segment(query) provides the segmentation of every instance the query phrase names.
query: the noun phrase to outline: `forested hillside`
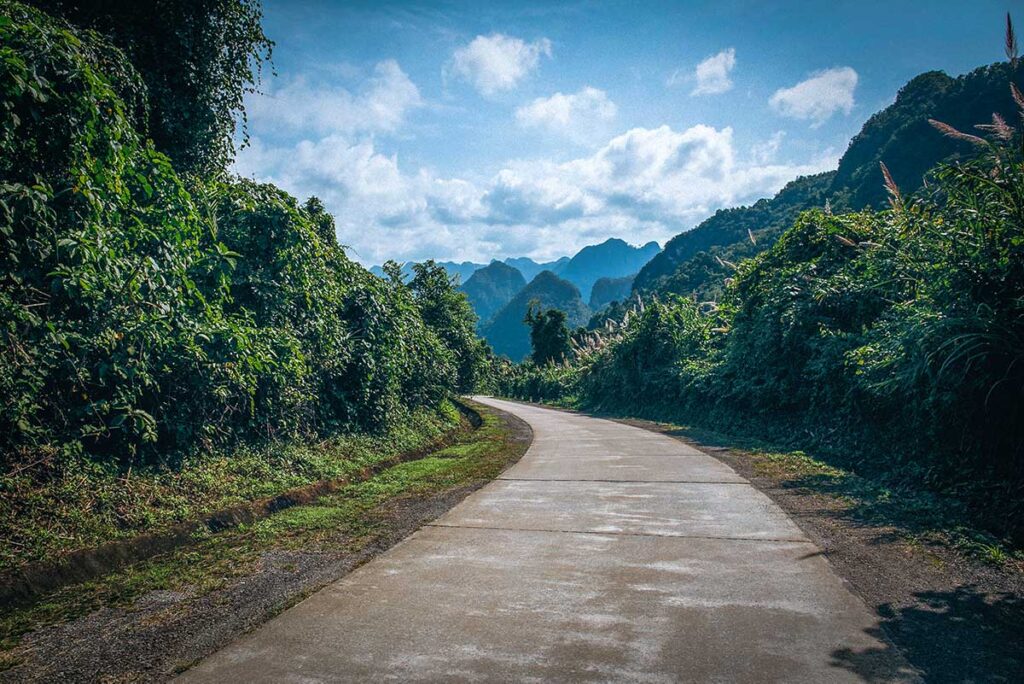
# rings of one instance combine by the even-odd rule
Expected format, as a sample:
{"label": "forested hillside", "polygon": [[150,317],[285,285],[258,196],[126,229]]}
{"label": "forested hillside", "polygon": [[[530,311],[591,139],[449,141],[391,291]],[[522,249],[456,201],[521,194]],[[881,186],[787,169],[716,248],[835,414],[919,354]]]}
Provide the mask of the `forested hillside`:
{"label": "forested hillside", "polygon": [[529,328],[525,320],[532,301],[547,309],[557,309],[566,313],[568,325],[572,327],[584,325],[591,313],[582,299],[579,290],[571,283],[560,278],[550,271],[543,271],[493,316],[491,320],[482,326],[481,334],[493,348],[495,354],[505,355],[516,361],[523,360],[530,352]]}
{"label": "forested hillside", "polygon": [[894,103],[870,118],[851,142],[836,171],[795,180],[771,199],[763,199],[749,207],[721,210],[695,228],[671,239],[662,252],[640,271],[633,285],[636,292],[696,293],[699,299],[717,299],[731,267],[721,262],[736,262],[768,248],[804,209],[829,207],[834,211],[880,208],[885,202],[885,191],[878,182],[878,163],[886,163],[895,182],[907,193],[920,189],[926,173],[942,161],[952,161],[971,151],[965,141],[947,137],[936,140],[928,119],[936,119],[965,130],[997,113],[1007,121],[1015,119],[1015,104],[1003,85],[1020,75],[1020,66],[1003,63],[983,67],[955,79],[941,72],[928,72],[913,79],[900,90]]}
{"label": "forested hillside", "polygon": [[595,312],[613,302],[628,299],[632,289],[632,284],[636,274],[632,274],[621,277],[613,278],[601,278],[596,281],[592,289],[589,304],[590,308]]}
{"label": "forested hillside", "polygon": [[496,312],[506,305],[514,296],[526,286],[526,281],[518,270],[502,262],[494,261],[489,265],[476,271],[461,287],[478,317],[480,325],[486,324]]}
{"label": "forested hillside", "polygon": [[[691,234],[679,235],[643,272],[637,290],[656,289],[657,296],[624,309],[598,331],[576,335],[572,360],[542,367],[529,363],[504,369],[502,391],[513,396],[560,401],[595,409],[682,421],[830,453],[842,466],[884,475],[892,485],[914,484],[966,501],[975,516],[996,533],[1024,540],[1024,221],[1024,157],[1021,152],[1024,97],[1013,82],[1021,77],[1017,65],[1002,63],[954,80],[929,73],[904,88],[895,105],[871,119],[850,147],[839,172],[795,181],[774,199],[746,208],[718,213]],[[732,250],[735,262],[702,251],[732,241],[750,246]],[[727,273],[715,291],[719,301],[707,301],[709,279]],[[927,118],[939,110],[951,115],[961,128]],[[980,108],[988,113],[969,128],[963,120]],[[921,188],[922,165],[946,159],[930,170]],[[832,206],[799,212],[802,207],[821,204],[831,194]],[[842,211],[851,195],[863,211]],[[880,193],[889,198],[886,209],[873,206]],[[905,188],[889,173],[898,166]],[[879,190],[866,190],[871,176]]]}

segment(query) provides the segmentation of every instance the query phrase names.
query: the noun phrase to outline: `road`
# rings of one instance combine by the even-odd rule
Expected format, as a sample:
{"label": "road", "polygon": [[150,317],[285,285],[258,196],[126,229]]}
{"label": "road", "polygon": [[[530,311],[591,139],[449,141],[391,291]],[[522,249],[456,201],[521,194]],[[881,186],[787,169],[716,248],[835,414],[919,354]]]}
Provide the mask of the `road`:
{"label": "road", "polygon": [[535,440],[519,464],[389,551],[293,607],[182,675],[185,682],[443,681],[804,681],[913,681],[914,674],[880,635],[878,620],[833,572],[826,559],[782,510],[723,463],[671,437],[615,422],[482,397],[479,401],[517,415],[533,427]]}

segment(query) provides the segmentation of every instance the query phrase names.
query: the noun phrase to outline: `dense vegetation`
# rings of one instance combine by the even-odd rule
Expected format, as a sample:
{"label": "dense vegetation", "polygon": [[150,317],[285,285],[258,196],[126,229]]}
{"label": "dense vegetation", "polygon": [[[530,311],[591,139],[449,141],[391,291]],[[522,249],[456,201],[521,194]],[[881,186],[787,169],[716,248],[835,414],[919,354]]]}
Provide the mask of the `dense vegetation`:
{"label": "dense vegetation", "polygon": [[[0,463],[3,495],[15,503],[34,487],[57,481],[85,486],[89,478],[194,464],[197,456],[244,442],[287,439],[306,440],[348,432],[385,434],[419,412],[440,410],[453,394],[474,387],[488,351],[475,337],[475,316],[444,271],[430,263],[418,266],[411,281],[377,278],[350,261],[336,241],[333,221],[315,198],[301,204],[279,189],[227,176],[234,116],[244,91],[255,81],[252,59],[270,46],[258,28],[259,7],[247,0],[155,3],[160,25],[133,4],[41,2],[73,23],[69,24],[20,3],[3,0],[0,4],[0,401]],[[166,73],[189,73],[188,85],[166,78]]]}
{"label": "dense vegetation", "polygon": [[158,149],[168,155],[178,173],[212,174],[223,170],[233,155],[232,137],[240,114],[244,125],[243,95],[256,87],[261,66],[270,56],[272,44],[261,28],[262,11],[258,0],[154,0],[146,3],[133,0],[29,0],[31,4],[78,27],[97,31],[113,44],[124,51],[145,87],[145,99],[128,103],[138,107],[136,122]]}
{"label": "dense vegetation", "polygon": [[[971,499],[980,518],[997,531],[1024,539],[1024,152],[1022,132],[997,113],[976,136],[936,122],[916,144],[946,149],[951,142],[967,148],[958,161],[940,164],[920,192],[904,196],[884,166],[874,176],[892,204],[888,209],[838,213],[825,209],[807,210],[765,251],[734,266],[718,303],[663,292],[644,301],[601,329],[576,336],[572,362],[505,368],[502,391],[513,396],[573,402],[584,407],[687,421],[831,451],[850,465]],[[1001,91],[1015,103],[1012,122],[1024,118],[1024,96],[1008,87],[1009,65],[982,70],[984,76],[1002,75]],[[789,187],[812,190],[814,178]],[[999,99],[987,93],[980,102]]]}

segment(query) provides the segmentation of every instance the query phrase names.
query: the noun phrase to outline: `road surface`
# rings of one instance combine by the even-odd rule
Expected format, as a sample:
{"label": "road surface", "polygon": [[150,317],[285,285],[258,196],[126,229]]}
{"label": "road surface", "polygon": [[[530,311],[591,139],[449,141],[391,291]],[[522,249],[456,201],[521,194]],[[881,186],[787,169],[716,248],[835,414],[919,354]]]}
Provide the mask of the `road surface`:
{"label": "road surface", "polygon": [[433,681],[801,681],[912,681],[915,675],[881,638],[877,619],[836,575],[820,552],[782,510],[723,463],[668,436],[605,420],[481,397],[482,402],[522,417],[534,429],[534,442],[519,463],[435,521],[379,557],[293,607],[182,675],[185,682]]}

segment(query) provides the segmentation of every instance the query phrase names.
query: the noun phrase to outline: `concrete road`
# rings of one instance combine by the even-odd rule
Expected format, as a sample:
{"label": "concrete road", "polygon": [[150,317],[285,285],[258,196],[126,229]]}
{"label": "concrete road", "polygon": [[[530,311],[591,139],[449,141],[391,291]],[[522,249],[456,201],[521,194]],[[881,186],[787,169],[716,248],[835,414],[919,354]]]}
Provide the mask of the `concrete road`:
{"label": "concrete road", "polygon": [[449,681],[750,681],[909,681],[916,675],[882,638],[876,618],[833,572],[818,550],[783,511],[724,464],[670,437],[609,421],[491,399],[479,401],[516,414],[532,425],[536,439],[522,460],[496,480],[380,557],[312,596],[190,670],[181,679],[188,682]]}

